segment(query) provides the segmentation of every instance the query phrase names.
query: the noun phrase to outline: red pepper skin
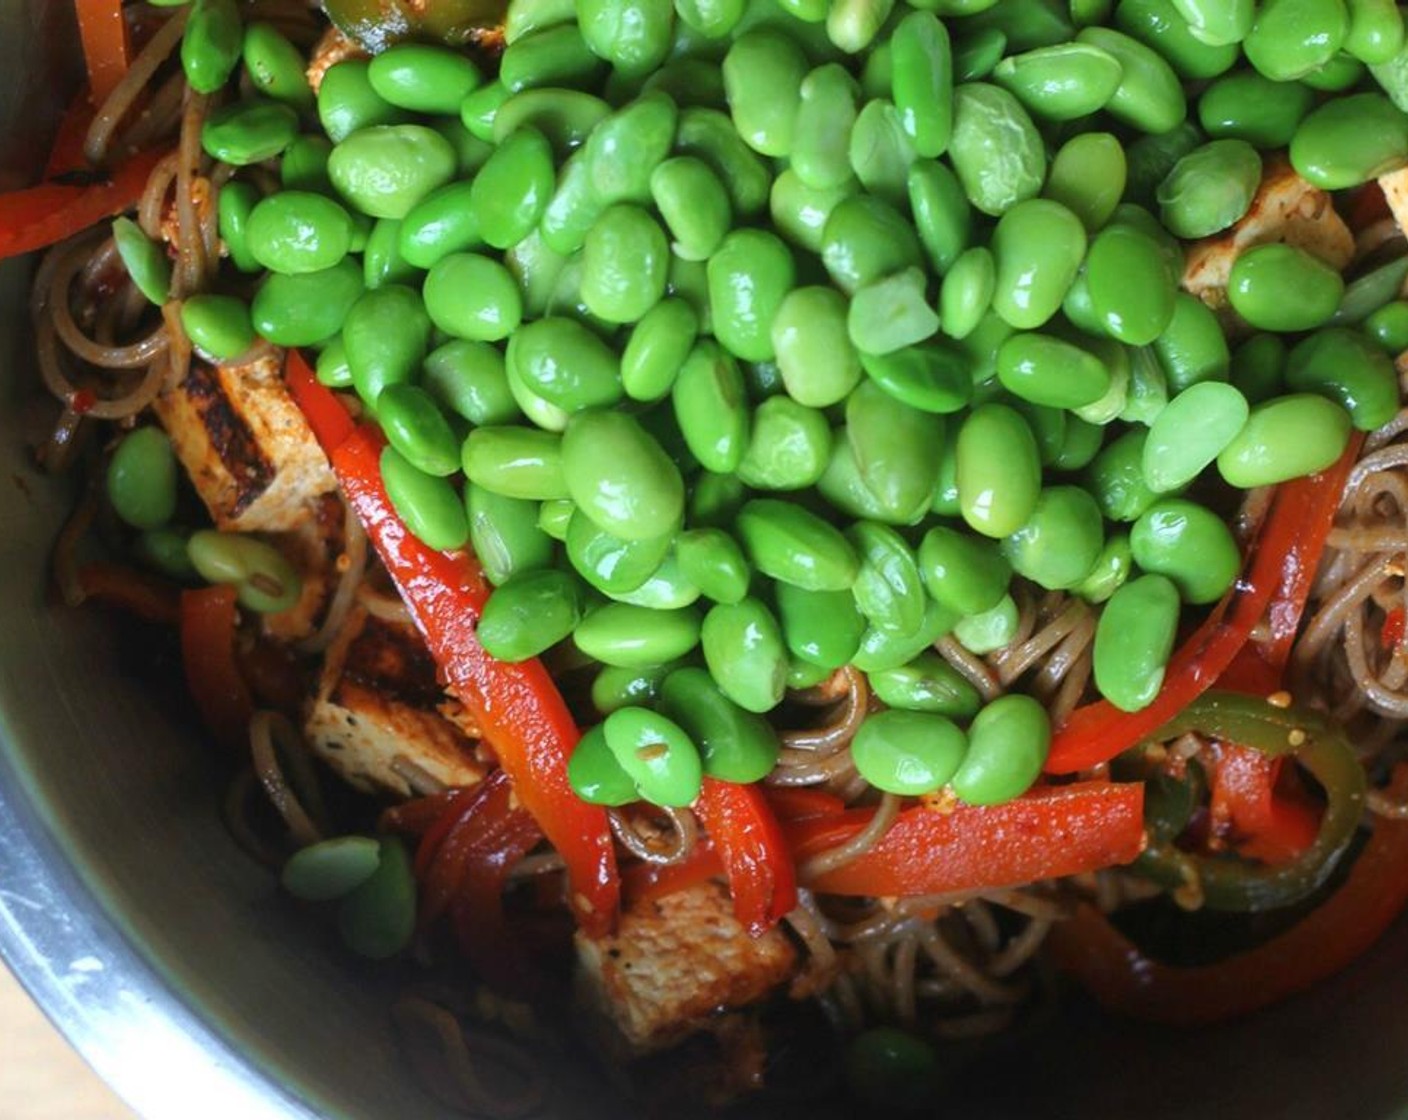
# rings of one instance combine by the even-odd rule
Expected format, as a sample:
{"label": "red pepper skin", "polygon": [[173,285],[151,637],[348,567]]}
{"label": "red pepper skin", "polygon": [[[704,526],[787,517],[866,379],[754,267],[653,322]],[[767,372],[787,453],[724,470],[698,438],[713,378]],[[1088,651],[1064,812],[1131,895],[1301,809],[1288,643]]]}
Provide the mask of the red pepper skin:
{"label": "red pepper skin", "polygon": [[477,562],[465,552],[436,552],[412,536],[392,508],[380,478],[379,459],[384,440],[373,428],[359,425],[329,456],[346,498],[361,521],[427,644],[448,686],[478,721],[519,799],[566,862],[571,882],[571,905],[583,930],[596,937],[612,929],[619,904],[619,884],[611,835],[604,809],[579,800],[567,781],[567,760],[580,734],[555,685],[540,662],[504,663],[491,658],[478,642],[474,627],[489,591]]}
{"label": "red pepper skin", "polygon": [[320,446],[329,453],[348,439],[355,429],[356,425],[350,413],[333,392],[317,380],[313,369],[298,350],[291,349],[286,352],[285,365],[285,378],[287,386],[297,405],[309,424]]}
{"label": "red pepper skin", "polygon": [[[1032,790],[1021,798],[996,806],[958,808],[948,812],[920,806],[902,811],[887,834],[867,853],[807,885],[818,892],[847,895],[902,897],[1014,886],[1131,862],[1143,848],[1143,784],[1096,781]],[[873,816],[873,810],[849,810],[842,815],[811,818],[785,826],[799,862],[843,842],[861,831]]]}
{"label": "red pepper skin", "polygon": [[1210,809],[1214,830],[1226,830],[1239,855],[1269,863],[1285,862],[1300,856],[1314,841],[1320,827],[1320,814],[1311,804],[1277,795],[1277,784],[1285,759],[1270,757],[1257,749],[1220,743],[1210,777]]}
{"label": "red pepper skin", "polygon": [[720,857],[728,878],[737,919],[753,936],[759,936],[797,906],[795,869],[785,835],[760,786],[729,783],[706,777],[694,808]]}
{"label": "red pepper skin", "polygon": [[89,600],[111,606],[149,622],[175,627],[180,626],[181,616],[180,591],[176,586],[146,572],[106,563],[96,562],[82,566],[77,575],[77,582],[85,602]]}
{"label": "red pepper skin", "polygon": [[93,103],[101,106],[129,69],[131,49],[130,40],[121,0],[82,0],[75,4],[78,26]]}
{"label": "red pepper skin", "polygon": [[1393,651],[1403,644],[1405,633],[1405,613],[1402,607],[1396,607],[1387,612],[1380,633],[1380,640],[1382,648],[1387,651]]}
{"label": "red pepper skin", "polygon": [[1057,774],[1077,772],[1108,762],[1162,726],[1220,679],[1249,640],[1253,628],[1265,617],[1272,633],[1263,660],[1279,673],[1295,637],[1308,592],[1348,475],[1358,454],[1359,439],[1356,435],[1339,461],[1324,472],[1281,485],[1238,581],[1208,617],[1170,659],[1161,692],[1149,706],[1136,713],[1124,713],[1102,700],[1077,709],[1054,735],[1046,769]]}
{"label": "red pepper skin", "polygon": [[[1108,1011],[1146,1021],[1181,1026],[1206,1024],[1245,1015],[1304,990],[1342,970],[1378,940],[1408,903],[1408,820],[1376,819],[1373,834],[1340,888],[1292,928],[1253,949],[1203,967],[1177,968],[1152,960],[1114,928],[1096,908],[1084,903],[1070,920],[1054,924],[1047,943],[1059,968],[1076,978]],[[1396,770],[1390,793],[1400,799],[1408,794],[1408,767]]]}
{"label": "red pepper skin", "polygon": [[235,647],[237,613],[235,588],[226,585],[182,591],[180,603],[180,635],[183,665],[188,689],[207,728],[224,744],[236,749],[247,745],[247,730],[254,706],[250,691],[239,670]]}
{"label": "red pepper skin", "polygon": [[52,183],[0,194],[0,260],[48,247],[135,206],[154,167],[167,153],[166,149],[146,151],[131,158],[107,177],[88,185],[68,185]]}

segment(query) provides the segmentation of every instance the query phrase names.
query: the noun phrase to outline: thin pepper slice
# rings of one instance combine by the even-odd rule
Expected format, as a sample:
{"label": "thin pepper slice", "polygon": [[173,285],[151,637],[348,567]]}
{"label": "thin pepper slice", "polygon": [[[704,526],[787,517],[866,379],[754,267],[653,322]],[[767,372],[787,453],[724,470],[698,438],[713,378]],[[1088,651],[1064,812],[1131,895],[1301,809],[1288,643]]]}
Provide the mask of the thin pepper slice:
{"label": "thin pepper slice", "polygon": [[[902,811],[884,837],[862,856],[806,884],[817,892],[864,896],[903,897],[1008,887],[1130,863],[1138,856],[1144,843],[1143,784],[1095,781],[1035,789],[1015,800],[996,806],[962,807],[947,811],[922,806]],[[799,862],[846,841],[866,827],[875,811],[866,809],[800,820],[784,826]]]}
{"label": "thin pepper slice", "polygon": [[[1071,919],[1055,924],[1046,943],[1058,967],[1076,978],[1107,1010],[1141,1020],[1179,1026],[1201,1025],[1245,1015],[1302,991],[1342,970],[1376,943],[1408,904],[1408,820],[1380,818],[1342,886],[1290,929],[1252,949],[1206,966],[1179,968],[1153,960],[1120,933],[1093,905],[1081,904]],[[1408,767],[1397,768],[1388,793],[1399,801],[1408,796]]]}
{"label": "thin pepper slice", "polygon": [[1125,714],[1104,700],[1077,709],[1055,733],[1045,769],[1051,773],[1071,773],[1104,764],[1149,736],[1217,682],[1249,640],[1253,629],[1267,617],[1276,657],[1293,642],[1305,600],[1348,475],[1357,456],[1358,442],[1353,439],[1340,460],[1325,472],[1281,484],[1236,584],[1170,660],[1162,689],[1154,701],[1139,712]]}
{"label": "thin pepper slice", "polygon": [[101,105],[127,73],[130,63],[131,44],[128,28],[124,17],[122,0],[82,0],[74,5],[92,99],[95,105]]}
{"label": "thin pepper slice", "polygon": [[235,645],[237,614],[236,590],[228,584],[182,591],[180,605],[180,637],[183,666],[188,689],[207,728],[223,744],[236,748],[245,745],[248,725],[254,709],[251,693],[239,670]]}
{"label": "thin pepper slice", "polygon": [[759,786],[726,782],[706,777],[694,808],[721,859],[729,881],[735,913],[740,923],[756,937],[770,928],[797,906],[795,870],[784,833]]}
{"label": "thin pepper slice", "polygon": [[1327,805],[1314,841],[1293,860],[1274,865],[1200,856],[1177,849],[1171,842],[1152,843],[1140,858],[1138,870],[1172,886],[1195,881],[1205,907],[1222,910],[1258,911],[1291,905],[1323,885],[1350,844],[1364,806],[1365,780],[1362,766],[1342,733],[1317,713],[1293,708],[1278,708],[1262,700],[1230,692],[1213,691],[1196,700],[1157,734],[1170,740],[1191,731],[1254,748],[1272,759],[1293,755],[1326,792]]}
{"label": "thin pepper slice", "polygon": [[1214,827],[1231,834],[1238,854],[1267,863],[1281,863],[1299,857],[1314,841],[1319,829],[1320,814],[1312,805],[1280,795],[1277,788],[1284,758],[1273,758],[1254,748],[1229,743],[1218,745],[1216,760],[1210,764],[1210,808]]}
{"label": "thin pepper slice", "polygon": [[357,427],[348,410],[331,390],[316,380],[316,373],[299,351],[294,349],[286,352],[285,363],[286,384],[295,402],[308,422],[320,446],[327,452],[345,442]]}

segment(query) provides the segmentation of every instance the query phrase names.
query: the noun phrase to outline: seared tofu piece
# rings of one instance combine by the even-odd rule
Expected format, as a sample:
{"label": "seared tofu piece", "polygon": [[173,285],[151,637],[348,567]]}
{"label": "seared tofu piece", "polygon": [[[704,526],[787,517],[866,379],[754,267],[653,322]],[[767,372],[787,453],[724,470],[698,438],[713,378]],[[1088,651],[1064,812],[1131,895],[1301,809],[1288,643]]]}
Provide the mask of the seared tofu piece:
{"label": "seared tofu piece", "polygon": [[1379,177],[1377,181],[1383,193],[1396,223],[1401,231],[1408,234],[1408,167]]}
{"label": "seared tofu piece", "polygon": [[315,47],[306,72],[307,79],[315,94],[319,91],[322,80],[328,69],[340,62],[350,59],[365,59],[370,57],[367,51],[335,27],[329,27]]}
{"label": "seared tofu piece", "polygon": [[314,516],[316,499],[335,490],[336,479],[307,422],[284,385],[279,359],[263,358],[245,365],[212,366],[194,361],[184,381],[159,395],[153,408],[172,441],[174,449],[218,527],[223,530],[285,532],[298,528]]}
{"label": "seared tofu piece", "polygon": [[1342,272],[1355,254],[1354,236],[1333,208],[1330,195],[1299,177],[1283,159],[1268,162],[1259,188],[1246,215],[1224,233],[1192,243],[1187,250],[1182,286],[1218,312],[1228,307],[1226,291],[1232,265],[1242,252],[1257,245],[1282,242],[1302,249]]}
{"label": "seared tofu piece", "polygon": [[325,658],[317,692],[305,721],[305,735],[315,751],[355,787],[370,792],[389,792],[405,797],[414,792],[397,767],[398,760],[409,763],[449,786],[469,786],[481,781],[487,769],[477,755],[472,723],[438,685],[434,663],[413,625],[374,617],[360,607],[354,609]]}
{"label": "seared tofu piece", "polygon": [[702,1030],[715,1031],[738,1018],[727,1014],[758,1003],[790,980],[798,965],[798,952],[785,934],[776,928],[753,939],[736,920],[726,888],[712,881],[658,899],[641,902],[622,914],[617,934],[596,941],[577,933],[577,995],[592,1020],[604,1027],[603,1049],[618,1058],[634,1058],[669,1047]]}

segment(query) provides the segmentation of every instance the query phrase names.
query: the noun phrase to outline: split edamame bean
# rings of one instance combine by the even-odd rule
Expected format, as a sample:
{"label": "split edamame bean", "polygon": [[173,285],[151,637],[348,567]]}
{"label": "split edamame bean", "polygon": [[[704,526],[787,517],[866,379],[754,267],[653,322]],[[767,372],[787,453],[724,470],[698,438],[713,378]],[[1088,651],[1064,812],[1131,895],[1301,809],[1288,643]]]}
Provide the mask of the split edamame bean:
{"label": "split edamame bean", "polygon": [[979,211],[996,217],[1022,201],[1037,196],[1046,176],[1046,155],[1042,137],[1017,98],[999,86],[976,82],[957,86],[954,97],[954,119],[948,154],[969,201]]}

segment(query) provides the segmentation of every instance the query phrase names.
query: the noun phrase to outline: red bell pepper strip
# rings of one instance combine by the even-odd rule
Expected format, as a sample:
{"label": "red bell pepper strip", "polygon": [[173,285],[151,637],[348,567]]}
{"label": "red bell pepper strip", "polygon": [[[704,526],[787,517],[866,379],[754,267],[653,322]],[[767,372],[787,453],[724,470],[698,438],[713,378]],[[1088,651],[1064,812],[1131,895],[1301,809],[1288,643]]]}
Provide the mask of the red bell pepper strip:
{"label": "red bell pepper strip", "polygon": [[[1022,797],[1000,805],[958,808],[948,812],[922,806],[902,811],[884,837],[865,854],[807,884],[819,892],[847,895],[905,897],[1007,887],[1129,863],[1139,854],[1144,844],[1143,784],[1096,781],[1034,789]],[[801,820],[785,826],[798,862],[850,839],[868,825],[874,810],[849,810],[843,814]]]}
{"label": "red bell pepper strip", "polygon": [[1136,713],[1125,713],[1103,700],[1078,708],[1056,732],[1046,766],[1050,773],[1070,773],[1103,764],[1135,745],[1172,718],[1219,680],[1245,645],[1257,624],[1266,618],[1271,631],[1266,663],[1284,665],[1347,477],[1357,456],[1359,441],[1357,434],[1339,461],[1324,472],[1282,484],[1248,556],[1241,577],[1205,621],[1171,657],[1160,693],[1150,705]]}
{"label": "red bell pepper strip", "polygon": [[0,260],[48,247],[135,206],[140,198],[154,167],[168,153],[161,149],[152,149],[134,156],[106,177],[87,185],[44,184],[0,195]]}
{"label": "red bell pepper strip", "polygon": [[844,812],[846,808],[845,802],[839,797],[819,789],[807,787],[765,787],[764,795],[778,821],[789,822],[813,817],[837,815]]}
{"label": "red bell pepper strip", "polygon": [[702,882],[723,876],[725,872],[722,858],[707,837],[702,837],[687,859],[677,864],[664,865],[641,862],[633,865],[622,872],[622,890],[628,906],[660,898],[686,890]]}
{"label": "red bell pepper strip", "polygon": [[[1342,970],[1372,946],[1408,904],[1408,821],[1381,818],[1342,886],[1289,930],[1252,949],[1210,965],[1182,968],[1154,961],[1122,935],[1095,907],[1083,903],[1071,919],[1054,925],[1047,943],[1059,968],[1075,977],[1108,1010],[1142,1020],[1181,1026],[1204,1024],[1244,1015],[1302,991]],[[1397,769],[1390,791],[1397,799],[1408,795],[1408,768]]]}
{"label": "red bell pepper strip", "polygon": [[1299,857],[1314,841],[1320,827],[1320,813],[1308,803],[1277,794],[1277,785],[1285,759],[1270,757],[1261,751],[1233,744],[1219,744],[1217,757],[1210,767],[1210,809],[1214,832],[1228,832],[1233,845],[1240,855],[1267,863],[1281,863]]}
{"label": "red bell pepper strip", "polygon": [[1405,633],[1405,613],[1403,607],[1394,607],[1386,613],[1380,632],[1380,641],[1382,648],[1386,651],[1393,651],[1403,644]]}
{"label": "red bell pepper strip", "polygon": [[51,180],[72,177],[81,181],[96,174],[86,160],[84,149],[87,136],[95,116],[95,111],[86,93],[80,93],[70,105],[60,123],[44,172],[44,180]]}
{"label": "red bell pepper strip", "polygon": [[325,386],[316,380],[316,373],[298,350],[291,349],[286,352],[285,365],[286,382],[293,399],[308,422],[320,446],[328,453],[349,439],[357,425],[345,405]]}
{"label": "red bell pepper strip", "polygon": [[730,783],[706,777],[694,808],[726,871],[738,921],[756,937],[777,923],[797,905],[795,869],[785,836],[760,787]]}
{"label": "red bell pepper strip", "polygon": [[183,666],[188,689],[207,728],[222,743],[237,748],[246,744],[248,726],[254,707],[250,691],[239,670],[235,646],[237,613],[235,589],[227,584],[182,591],[180,605],[180,636]]}
{"label": "red bell pepper strip", "polygon": [[122,0],[82,0],[74,5],[77,15],[78,27],[92,99],[95,105],[102,105],[127,72],[130,64],[130,38],[124,17]]}
{"label": "red bell pepper strip", "polygon": [[487,655],[474,632],[489,590],[477,561],[466,551],[438,552],[412,536],[391,505],[381,480],[379,461],[384,438],[370,426],[347,427],[333,420],[342,406],[332,393],[313,379],[305,361],[285,367],[290,388],[320,439],[342,440],[324,445],[345,497],[357,515],[423,636],[448,686],[475,718],[513,785],[514,793],[565,861],[571,884],[570,901],[580,926],[593,937],[611,930],[619,905],[619,883],[611,834],[604,808],[580,801],[567,780],[567,761],[580,734],[554,682],[538,660],[507,664]]}

